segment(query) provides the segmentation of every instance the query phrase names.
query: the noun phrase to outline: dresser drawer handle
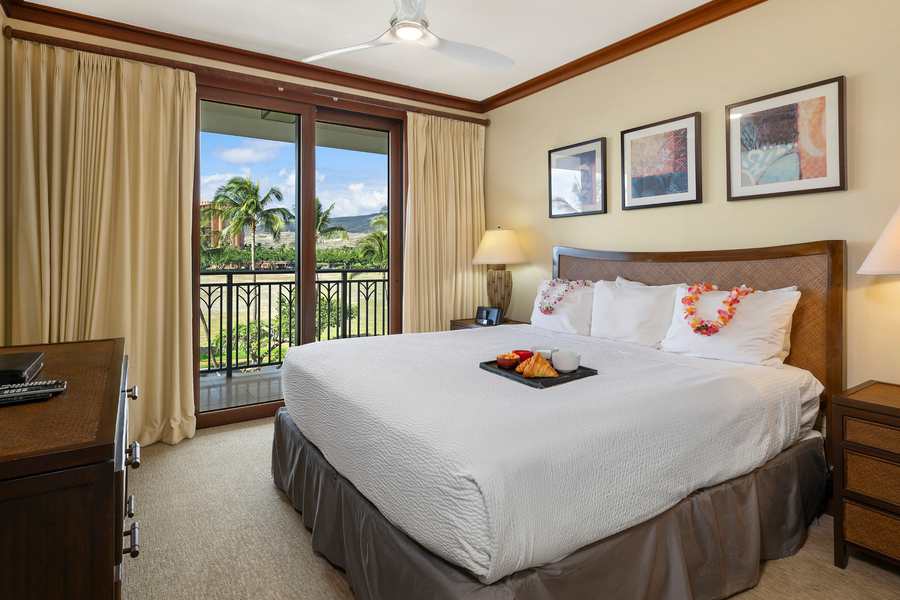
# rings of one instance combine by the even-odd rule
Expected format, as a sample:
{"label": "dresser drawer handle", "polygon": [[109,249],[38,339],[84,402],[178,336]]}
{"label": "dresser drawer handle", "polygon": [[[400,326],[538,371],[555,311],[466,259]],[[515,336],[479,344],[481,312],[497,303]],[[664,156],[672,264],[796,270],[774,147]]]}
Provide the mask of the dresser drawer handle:
{"label": "dresser drawer handle", "polygon": [[128,389],[122,390],[122,392],[126,394],[131,400],[138,400],[138,387],[139,386],[135,385]]}
{"label": "dresser drawer handle", "polygon": [[131,525],[130,530],[125,531],[123,534],[124,537],[130,537],[130,546],[123,549],[123,555],[129,555],[133,558],[136,558],[139,554],[139,534],[138,523],[135,522]]}
{"label": "dresser drawer handle", "polygon": [[135,513],[134,506],[134,495],[130,495],[127,502],[126,511],[126,517],[133,518]]}
{"label": "dresser drawer handle", "polygon": [[136,441],[132,443],[130,448],[125,451],[126,456],[132,457],[125,461],[125,466],[130,466],[135,469],[140,467],[140,444]]}

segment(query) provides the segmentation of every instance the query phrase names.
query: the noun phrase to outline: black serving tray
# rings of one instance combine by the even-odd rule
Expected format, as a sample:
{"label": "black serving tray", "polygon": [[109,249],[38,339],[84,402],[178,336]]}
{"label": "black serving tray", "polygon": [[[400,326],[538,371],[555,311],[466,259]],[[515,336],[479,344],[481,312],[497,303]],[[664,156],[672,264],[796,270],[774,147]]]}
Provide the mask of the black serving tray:
{"label": "black serving tray", "polygon": [[563,384],[572,381],[596,375],[599,373],[596,369],[580,366],[574,371],[567,373],[560,373],[557,378],[548,377],[538,378],[526,378],[520,373],[516,372],[515,367],[509,368],[502,368],[497,365],[497,360],[479,363],[480,368],[489,372],[534,388],[543,389]]}

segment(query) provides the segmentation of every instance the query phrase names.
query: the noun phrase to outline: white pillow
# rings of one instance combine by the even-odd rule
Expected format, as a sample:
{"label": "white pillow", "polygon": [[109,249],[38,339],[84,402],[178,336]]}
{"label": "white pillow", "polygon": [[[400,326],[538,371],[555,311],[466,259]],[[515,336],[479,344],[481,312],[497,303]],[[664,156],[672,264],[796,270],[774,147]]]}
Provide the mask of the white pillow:
{"label": "white pillow", "polygon": [[615,282],[618,285],[627,285],[642,286],[646,286],[646,284],[639,282],[629,280],[622,277],[618,275]]}
{"label": "white pillow", "polygon": [[[681,300],[688,292],[687,287],[680,287],[676,293],[671,325],[660,346],[664,351],[700,357],[781,368],[783,361],[782,356],[787,328],[800,297],[800,292],[753,293],[746,296],[735,306],[736,313],[728,325],[712,336],[706,336],[694,333],[690,327],[690,320],[684,319],[684,306]],[[729,291],[703,292],[695,305],[697,309],[695,317],[704,320],[714,320]]]}
{"label": "white pillow", "polygon": [[[780,360],[784,361],[790,353],[791,344],[792,316],[787,325],[782,350],[779,356]],[[765,293],[792,292],[796,292],[799,288],[796,286],[790,286],[788,287],[765,291]],[[758,289],[756,293],[761,293]]]}
{"label": "white pillow", "polygon": [[594,285],[576,288],[566,293],[561,301],[555,305],[552,314],[546,315],[540,312],[540,304],[544,290],[550,289],[549,301],[554,300],[565,288],[564,283],[550,288],[550,280],[541,278],[537,293],[531,318],[532,325],[549,331],[589,336],[591,328],[591,314],[593,301]]}
{"label": "white pillow", "polygon": [[618,278],[616,283],[600,282],[595,286],[590,336],[658,348],[670,327],[672,310],[679,284],[664,286],[647,286],[623,280],[624,284],[620,284]]}
{"label": "white pillow", "polygon": [[686,283],[672,284],[668,284],[660,286],[654,286],[650,285],[640,282],[630,280],[617,276],[616,280],[616,284],[622,286],[654,287],[662,287],[679,286],[688,287]]}
{"label": "white pillow", "polygon": [[617,276],[615,283],[619,285],[643,286],[648,285],[641,282],[634,281],[626,279],[620,276]]}
{"label": "white pillow", "polygon": [[[784,340],[782,351],[779,355],[779,357],[783,362],[790,353],[791,343],[792,317],[788,323]],[[648,285],[643,283],[625,279],[618,275],[615,282],[619,285],[642,286]],[[796,292],[799,288],[796,286],[790,286],[788,287],[765,291],[766,293],[777,292]],[[686,287],[689,287],[685,284],[680,284]]]}

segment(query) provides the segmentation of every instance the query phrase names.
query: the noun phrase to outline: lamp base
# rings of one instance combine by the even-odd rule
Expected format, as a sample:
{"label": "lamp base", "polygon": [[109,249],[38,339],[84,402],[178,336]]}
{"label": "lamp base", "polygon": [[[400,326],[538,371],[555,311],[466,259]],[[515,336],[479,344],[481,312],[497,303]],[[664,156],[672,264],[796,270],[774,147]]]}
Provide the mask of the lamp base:
{"label": "lamp base", "polygon": [[503,309],[504,315],[504,321],[510,320],[506,315],[510,304],[512,287],[512,275],[510,271],[506,270],[496,270],[492,269],[487,272],[487,294],[490,306],[493,308],[499,308]]}

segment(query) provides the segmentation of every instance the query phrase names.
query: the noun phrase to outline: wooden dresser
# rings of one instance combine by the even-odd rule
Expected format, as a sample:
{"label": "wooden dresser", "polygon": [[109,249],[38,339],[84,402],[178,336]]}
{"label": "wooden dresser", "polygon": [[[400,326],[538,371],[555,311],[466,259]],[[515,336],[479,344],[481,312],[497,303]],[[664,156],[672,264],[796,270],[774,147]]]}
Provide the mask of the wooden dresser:
{"label": "wooden dresser", "polygon": [[5,599],[111,599],[120,597],[124,555],[138,556],[138,525],[133,523],[125,536],[125,515],[133,516],[134,500],[127,495],[126,470],[140,466],[139,445],[128,446],[128,397],[137,398],[137,389],[127,390],[127,359],[124,355],[124,339],[0,348],[0,353],[43,351],[45,365],[36,380],[67,380],[67,391],[44,402],[0,407],[0,583],[0,596]]}
{"label": "wooden dresser", "polygon": [[847,546],[851,545],[900,566],[900,386],[870,381],[833,397],[833,405],[835,474],[834,483],[836,505],[834,525],[835,565],[844,569],[847,564]]}

